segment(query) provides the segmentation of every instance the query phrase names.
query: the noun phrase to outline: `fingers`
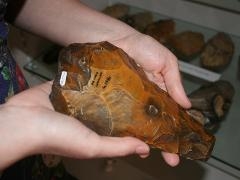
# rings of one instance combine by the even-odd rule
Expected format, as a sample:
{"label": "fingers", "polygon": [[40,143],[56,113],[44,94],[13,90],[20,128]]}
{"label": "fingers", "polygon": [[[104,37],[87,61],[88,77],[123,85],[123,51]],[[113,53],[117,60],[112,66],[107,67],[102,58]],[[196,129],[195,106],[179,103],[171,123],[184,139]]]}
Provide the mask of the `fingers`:
{"label": "fingers", "polygon": [[169,55],[166,57],[168,57],[164,67],[162,70],[161,74],[157,73],[153,74],[156,76],[163,76],[163,77],[167,91],[174,100],[180,105],[185,108],[190,108],[191,104],[184,90],[182,83],[180,74],[176,57],[169,52]]}
{"label": "fingers", "polygon": [[165,152],[162,152],[162,155],[167,164],[173,167],[178,165],[180,161],[179,158],[180,157],[176,154],[169,153]]}
{"label": "fingers", "polygon": [[115,157],[124,156],[132,154],[137,154],[141,157],[144,158],[148,156],[150,151],[149,146],[144,143],[141,141],[135,138],[129,137],[121,137],[123,138],[115,137],[106,137],[102,136],[97,139],[93,139],[92,143],[93,142],[96,142],[90,146],[93,151],[93,155],[90,156],[97,157]]}
{"label": "fingers", "polygon": [[49,100],[49,95],[51,91],[52,83],[51,81],[44,83],[28,89],[10,98],[7,103],[9,105],[20,105],[21,103],[21,106],[41,106],[48,107],[52,109],[52,106]]}
{"label": "fingers", "polygon": [[177,61],[176,57],[165,47],[152,38],[146,35],[138,34],[138,36],[134,36],[133,40],[130,41],[131,46],[127,48],[131,50],[125,51],[133,57],[136,62],[142,66],[147,75],[149,79],[157,84],[161,88],[168,91],[171,97],[179,104],[185,108],[189,108],[191,105],[185,93],[181,80]]}

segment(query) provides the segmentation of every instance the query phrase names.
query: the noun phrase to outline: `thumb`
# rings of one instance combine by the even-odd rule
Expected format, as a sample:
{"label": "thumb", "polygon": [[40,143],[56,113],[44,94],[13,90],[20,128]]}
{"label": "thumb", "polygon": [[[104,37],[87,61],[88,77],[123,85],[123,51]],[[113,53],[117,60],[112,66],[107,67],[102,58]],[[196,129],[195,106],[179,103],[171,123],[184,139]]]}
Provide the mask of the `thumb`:
{"label": "thumb", "polygon": [[110,137],[100,136],[97,138],[93,138],[93,141],[91,142],[97,142],[90,145],[90,146],[93,151],[93,156],[100,157],[115,157],[124,156],[132,154],[137,154],[141,157],[144,158],[148,156],[149,154],[150,149],[148,145],[141,141],[135,138],[131,137]]}
{"label": "thumb", "polygon": [[[96,133],[77,120],[55,112],[53,117],[51,119],[51,123],[47,123],[49,128],[44,128],[45,130],[48,129],[47,136],[45,139],[45,152],[47,153],[61,155],[75,158],[84,159],[104,157],[115,157],[124,156],[132,154],[138,154],[142,157],[147,157],[150,150],[147,144],[135,138],[131,137],[113,137],[101,136]],[[49,142],[46,144],[46,140]],[[51,126],[48,125],[51,124]]]}

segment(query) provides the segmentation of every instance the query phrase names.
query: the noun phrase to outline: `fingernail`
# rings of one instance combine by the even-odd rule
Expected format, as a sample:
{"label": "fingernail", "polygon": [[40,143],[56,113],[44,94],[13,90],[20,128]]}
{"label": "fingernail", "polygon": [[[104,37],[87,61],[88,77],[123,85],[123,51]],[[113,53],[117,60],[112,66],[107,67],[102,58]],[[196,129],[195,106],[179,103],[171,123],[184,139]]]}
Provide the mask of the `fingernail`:
{"label": "fingernail", "polygon": [[148,157],[149,155],[150,154],[146,154],[142,155],[138,155],[141,156],[139,157],[143,159]]}

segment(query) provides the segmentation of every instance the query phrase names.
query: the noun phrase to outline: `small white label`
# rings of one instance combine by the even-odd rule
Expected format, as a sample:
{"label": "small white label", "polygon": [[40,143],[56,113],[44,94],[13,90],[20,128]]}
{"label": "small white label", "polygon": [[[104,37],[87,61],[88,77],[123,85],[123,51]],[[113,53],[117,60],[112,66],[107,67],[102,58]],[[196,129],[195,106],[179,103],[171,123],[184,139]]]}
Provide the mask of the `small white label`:
{"label": "small white label", "polygon": [[196,66],[179,60],[178,63],[179,61],[179,67],[180,71],[182,71],[183,72],[199,78],[207,81],[213,82],[219,80],[221,76],[220,74],[207,70]]}
{"label": "small white label", "polygon": [[67,74],[67,72],[66,71],[62,71],[60,79],[60,83],[59,81],[60,85],[60,86],[64,86],[66,82]]}

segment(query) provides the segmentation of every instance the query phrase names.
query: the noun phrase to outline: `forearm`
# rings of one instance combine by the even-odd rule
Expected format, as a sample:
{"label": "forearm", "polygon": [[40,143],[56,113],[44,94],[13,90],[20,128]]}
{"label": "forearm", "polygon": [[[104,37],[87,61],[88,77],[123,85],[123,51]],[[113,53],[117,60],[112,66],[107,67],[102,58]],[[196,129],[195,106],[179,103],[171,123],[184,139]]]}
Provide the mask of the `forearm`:
{"label": "forearm", "polygon": [[26,0],[25,4],[18,15],[15,20],[15,24],[20,27],[27,30],[44,37],[54,42],[56,42],[62,45],[66,45],[73,42],[93,42],[109,40],[113,41],[121,38],[136,32],[134,29],[119,21],[109,17],[101,13],[89,8],[77,0]]}
{"label": "forearm", "polygon": [[0,135],[1,139],[0,144],[0,171],[7,167],[11,164],[27,156],[36,152],[38,142],[40,141],[36,138],[34,131],[37,129],[32,126],[32,124],[30,118],[26,118],[32,115],[26,113],[24,110],[25,107],[21,108],[12,107],[4,105],[0,105],[0,115],[1,113],[0,122]]}

